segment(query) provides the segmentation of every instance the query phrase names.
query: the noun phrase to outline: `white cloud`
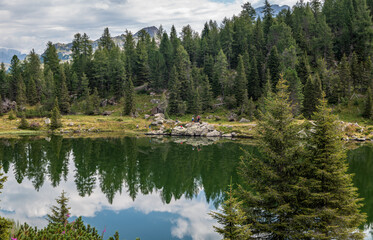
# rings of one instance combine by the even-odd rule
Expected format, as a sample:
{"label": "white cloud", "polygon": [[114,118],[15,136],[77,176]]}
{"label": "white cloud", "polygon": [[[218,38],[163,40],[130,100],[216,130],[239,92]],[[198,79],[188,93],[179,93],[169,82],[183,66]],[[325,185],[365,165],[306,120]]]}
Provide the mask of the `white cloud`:
{"label": "white cloud", "polygon": [[[49,208],[55,204],[55,200],[60,194],[62,190],[66,191],[69,198],[69,204],[73,216],[95,217],[101,211],[106,210],[117,212],[132,208],[144,214],[148,214],[154,212],[171,213],[177,216],[174,222],[169,218],[171,225],[170,234],[178,238],[190,237],[195,240],[200,240],[218,239],[219,237],[213,230],[213,225],[217,223],[207,214],[212,207],[206,201],[202,196],[204,191],[200,188],[200,196],[192,200],[182,197],[178,200],[173,200],[168,204],[164,204],[159,193],[153,190],[153,193],[146,195],[139,193],[135,201],[126,193],[127,189],[123,186],[123,190],[121,195],[117,194],[112,204],[109,203],[105,195],[97,186],[89,197],[82,197],[78,195],[74,181],[75,167],[71,159],[69,163],[67,182],[62,181],[58,187],[53,188],[50,181],[46,179],[43,186],[37,192],[34,188],[31,181],[27,179],[23,180],[22,184],[18,184],[13,175],[9,176],[5,184],[1,194],[0,211],[0,216],[11,218],[21,223],[26,222],[32,226],[43,227],[47,225],[46,214],[49,213]],[[14,171],[13,167],[10,167],[9,173]],[[99,185],[99,180],[96,178],[96,184]]]}
{"label": "white cloud", "polygon": [[[169,30],[173,23],[179,32],[182,26],[189,24],[197,31],[201,30],[205,22],[211,19],[220,22],[225,17],[230,17],[240,12],[243,0],[237,0],[233,2],[214,2],[210,0],[186,0],[182,1],[156,0],[81,0],[77,1],[73,0],[41,0],[37,1],[23,0],[14,0],[10,1],[0,0],[0,28],[1,32],[0,39],[0,47],[14,48],[27,54],[34,47],[40,54],[45,48],[47,41],[58,42],[71,42],[75,33],[80,32],[86,32],[93,39],[97,39],[105,27],[109,27],[113,35],[118,35],[128,29],[134,32],[144,27],[162,25]],[[277,0],[270,3],[289,4],[294,4],[296,0]],[[262,0],[252,1],[253,6],[258,6]]]}

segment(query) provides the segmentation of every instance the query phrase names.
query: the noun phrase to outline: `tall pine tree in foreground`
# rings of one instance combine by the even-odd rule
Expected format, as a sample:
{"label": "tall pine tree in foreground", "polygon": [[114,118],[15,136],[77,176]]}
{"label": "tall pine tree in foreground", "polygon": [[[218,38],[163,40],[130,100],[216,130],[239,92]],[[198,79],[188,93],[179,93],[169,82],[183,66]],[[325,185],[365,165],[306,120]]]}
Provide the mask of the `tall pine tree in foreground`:
{"label": "tall pine tree in foreground", "polygon": [[241,161],[240,173],[244,181],[238,190],[239,199],[243,201],[243,208],[246,213],[247,221],[254,238],[267,239],[293,239],[298,233],[297,224],[294,220],[297,214],[302,214],[297,211],[298,184],[300,177],[299,171],[304,154],[303,148],[298,133],[302,126],[294,120],[291,107],[289,103],[288,85],[285,80],[281,77],[276,87],[277,92],[265,98],[266,108],[265,113],[261,113],[261,120],[258,124],[258,129],[260,156],[251,155],[247,152]]}
{"label": "tall pine tree in foreground", "polygon": [[327,103],[325,99],[322,99],[313,117],[315,121],[315,126],[309,131],[308,148],[308,157],[304,164],[304,186],[308,186],[304,198],[299,209],[303,214],[297,217],[297,221],[304,226],[308,226],[308,229],[302,229],[303,232],[302,239],[364,239],[364,233],[358,229],[365,220],[365,215],[361,213],[359,209],[362,205],[357,193],[357,189],[353,186],[352,179],[352,175],[347,173],[348,167],[346,160],[346,155],[342,145],[342,139],[336,117],[331,114],[331,109],[327,108]]}
{"label": "tall pine tree in foreground", "polygon": [[223,239],[236,240],[241,240],[248,239],[251,234],[249,229],[249,225],[245,225],[246,218],[243,210],[242,209],[242,201],[240,201],[234,196],[234,192],[232,188],[232,183],[229,187],[229,192],[226,192],[227,198],[222,205],[221,212],[217,212],[213,211],[209,213],[221,226],[221,227],[214,226],[215,231],[222,235]]}

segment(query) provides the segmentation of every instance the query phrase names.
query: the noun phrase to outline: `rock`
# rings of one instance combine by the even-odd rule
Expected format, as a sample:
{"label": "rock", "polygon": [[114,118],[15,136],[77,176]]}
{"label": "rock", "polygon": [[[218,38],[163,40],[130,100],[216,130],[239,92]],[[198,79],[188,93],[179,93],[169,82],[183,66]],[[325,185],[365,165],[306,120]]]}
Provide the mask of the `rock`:
{"label": "rock", "polygon": [[108,103],[108,101],[109,100],[105,99],[101,101],[100,106],[102,107],[106,107]]}
{"label": "rock", "polygon": [[150,116],[151,115],[145,114],[144,119],[148,119]]}
{"label": "rock", "polygon": [[218,121],[222,120],[221,119],[221,117],[219,116],[215,116],[215,120]]}
{"label": "rock", "polygon": [[45,122],[46,126],[47,125],[51,124],[51,120],[48,118],[46,118],[44,122]]}
{"label": "rock", "polygon": [[249,120],[244,118],[240,118],[242,119],[238,122],[243,123],[247,123],[251,121]]}
{"label": "rock", "polygon": [[78,128],[77,130],[72,131],[75,133],[80,133],[81,132]]}
{"label": "rock", "polygon": [[215,130],[211,132],[208,132],[206,135],[206,137],[220,137],[221,135],[221,133],[219,131]]}
{"label": "rock", "polygon": [[181,136],[185,135],[185,133],[187,129],[181,126],[176,126],[176,127],[172,129],[171,135],[177,136]]}
{"label": "rock", "polygon": [[222,137],[224,137],[231,138],[232,136],[232,134],[230,133],[226,133],[228,134],[223,134]]}
{"label": "rock", "polygon": [[113,97],[106,102],[110,105],[117,105],[116,101],[115,103],[115,98]]}
{"label": "rock", "polygon": [[101,114],[104,116],[109,116],[114,112],[112,111],[105,111]]}
{"label": "rock", "polygon": [[160,103],[160,99],[152,99],[149,101],[153,104],[159,104]]}
{"label": "rock", "polygon": [[158,118],[165,118],[165,115],[162,113],[157,113],[153,115],[155,116],[153,117]]}
{"label": "rock", "polygon": [[5,99],[3,100],[5,101],[1,102],[0,109],[0,113],[6,113],[12,110],[15,110],[17,106],[17,103],[14,101],[10,101],[9,99]]}
{"label": "rock", "polygon": [[69,124],[68,122],[68,126],[74,126],[74,123],[70,122]]}
{"label": "rock", "polygon": [[237,133],[235,132],[230,133],[232,134],[232,137],[236,137],[237,135]]}
{"label": "rock", "polygon": [[235,113],[231,114],[228,118],[229,123],[230,122],[237,121],[237,114],[233,114]]}
{"label": "rock", "polygon": [[359,141],[366,141],[366,138],[362,137],[364,138],[357,138],[354,140]]}

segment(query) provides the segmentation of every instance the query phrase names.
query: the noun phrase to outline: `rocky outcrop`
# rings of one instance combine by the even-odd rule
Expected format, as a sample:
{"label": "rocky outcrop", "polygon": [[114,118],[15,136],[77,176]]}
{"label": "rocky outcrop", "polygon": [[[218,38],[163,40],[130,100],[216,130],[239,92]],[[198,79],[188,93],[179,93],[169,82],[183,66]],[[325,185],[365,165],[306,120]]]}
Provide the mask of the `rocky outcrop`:
{"label": "rocky outcrop", "polygon": [[[184,125],[181,124],[176,126],[170,130],[164,130],[163,127],[163,123],[166,123],[171,124],[175,122],[167,120],[166,120],[162,118],[162,117],[158,115],[151,124],[157,126],[162,126],[160,130],[154,130],[150,132],[146,133],[146,135],[160,135],[183,136],[189,136],[198,137],[196,136],[205,137],[221,137],[222,133],[216,130],[215,130],[214,126],[207,123],[188,123]],[[228,134],[227,136],[224,137],[228,137]]]}
{"label": "rocky outcrop", "polygon": [[17,103],[14,101],[10,101],[9,99],[5,99],[1,104],[0,113],[6,113],[12,110],[15,110],[17,106]]}

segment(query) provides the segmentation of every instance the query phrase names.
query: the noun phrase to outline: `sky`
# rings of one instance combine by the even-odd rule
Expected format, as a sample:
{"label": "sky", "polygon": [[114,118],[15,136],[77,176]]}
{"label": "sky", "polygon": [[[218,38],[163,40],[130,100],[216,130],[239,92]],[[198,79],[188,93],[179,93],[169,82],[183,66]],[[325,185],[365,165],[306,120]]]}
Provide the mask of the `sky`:
{"label": "sky", "polygon": [[[173,24],[180,33],[182,26],[190,24],[193,29],[200,32],[205,22],[211,19],[216,21],[220,24],[224,17],[231,17],[241,11],[241,5],[247,1],[239,0],[125,0],[0,0],[0,48],[9,48],[18,50],[28,54],[33,47],[37,53],[42,53],[48,41],[66,43],[71,42],[75,33],[87,33],[92,40],[98,39],[101,35],[104,28],[108,26],[112,36],[120,35],[127,29],[134,33],[144,27],[153,26],[157,27],[162,24],[165,30],[169,30]],[[296,0],[270,0],[271,4],[287,5],[291,6],[295,4]],[[255,8],[263,5],[264,0],[254,0],[250,2]]]}

